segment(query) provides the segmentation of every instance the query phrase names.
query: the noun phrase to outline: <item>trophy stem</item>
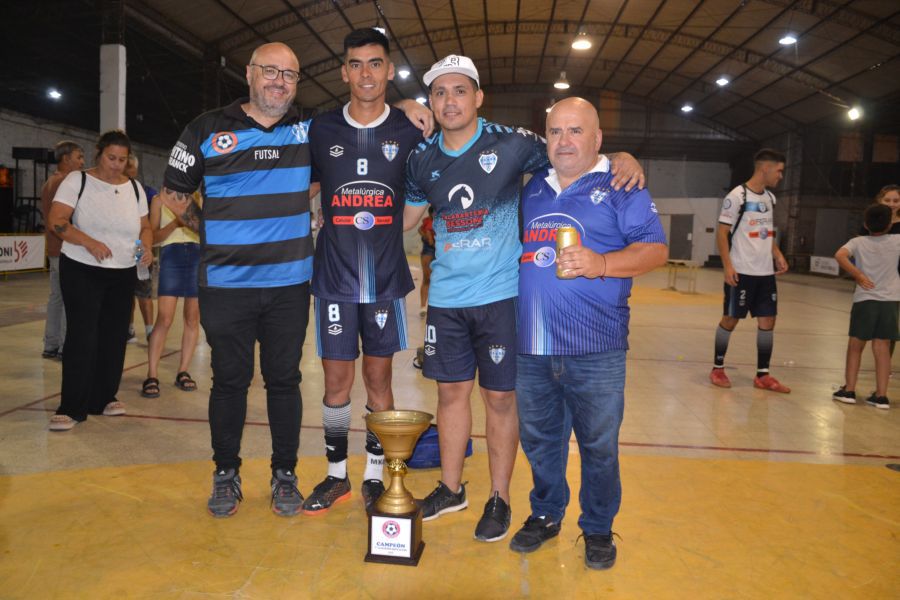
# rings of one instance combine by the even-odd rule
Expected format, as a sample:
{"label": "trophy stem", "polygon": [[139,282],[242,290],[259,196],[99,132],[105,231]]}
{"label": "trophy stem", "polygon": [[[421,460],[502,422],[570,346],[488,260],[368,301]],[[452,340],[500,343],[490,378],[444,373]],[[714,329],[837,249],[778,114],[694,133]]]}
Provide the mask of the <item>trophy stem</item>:
{"label": "trophy stem", "polygon": [[407,468],[404,461],[398,458],[387,459],[387,467],[391,477],[390,485],[378,501],[375,507],[380,511],[391,514],[403,514],[412,512],[416,510],[417,506],[414,501],[412,494],[405,488],[404,482],[404,478],[407,472]]}

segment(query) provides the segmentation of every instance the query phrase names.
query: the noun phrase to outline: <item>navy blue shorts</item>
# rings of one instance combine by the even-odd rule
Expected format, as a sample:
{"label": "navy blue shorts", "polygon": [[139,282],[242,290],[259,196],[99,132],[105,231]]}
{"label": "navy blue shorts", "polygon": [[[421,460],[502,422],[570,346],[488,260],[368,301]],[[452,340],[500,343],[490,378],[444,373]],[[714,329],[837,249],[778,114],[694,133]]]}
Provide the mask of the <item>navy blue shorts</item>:
{"label": "navy blue shorts", "polygon": [[749,312],[754,317],[777,316],[777,289],[775,275],[758,276],[738,274],[738,284],[735,288],[724,283],[724,300],[723,315],[740,319],[745,318]]}
{"label": "navy blue shorts", "polygon": [[423,369],[424,376],[438,381],[449,382],[466,381],[474,379],[477,369],[480,387],[495,391],[510,391],[515,389],[517,336],[516,329],[516,297],[481,306],[465,308],[450,308],[428,307],[424,348],[425,355]]}
{"label": "navy blue shorts", "polygon": [[362,351],[367,356],[387,357],[408,347],[405,302],[404,298],[393,300],[366,304],[329,301],[325,299],[315,298],[316,339],[318,356],[325,359],[340,360],[355,360],[359,355],[359,340],[362,339]]}
{"label": "navy blue shorts", "polygon": [[196,243],[175,243],[162,246],[160,252],[160,269],[157,296],[166,296],[188,298],[196,298],[198,294],[198,268],[200,260],[200,245]]}

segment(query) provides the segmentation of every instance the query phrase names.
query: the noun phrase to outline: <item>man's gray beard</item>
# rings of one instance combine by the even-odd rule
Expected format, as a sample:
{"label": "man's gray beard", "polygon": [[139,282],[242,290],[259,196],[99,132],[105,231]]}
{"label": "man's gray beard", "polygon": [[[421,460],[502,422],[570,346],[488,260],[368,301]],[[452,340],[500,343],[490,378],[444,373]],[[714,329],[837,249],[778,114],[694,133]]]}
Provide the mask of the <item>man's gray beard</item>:
{"label": "man's gray beard", "polygon": [[264,95],[257,95],[256,91],[251,86],[250,91],[250,100],[252,105],[263,115],[270,118],[279,118],[285,115],[288,111],[293,101],[293,98],[286,99],[282,104],[270,104],[266,103]]}

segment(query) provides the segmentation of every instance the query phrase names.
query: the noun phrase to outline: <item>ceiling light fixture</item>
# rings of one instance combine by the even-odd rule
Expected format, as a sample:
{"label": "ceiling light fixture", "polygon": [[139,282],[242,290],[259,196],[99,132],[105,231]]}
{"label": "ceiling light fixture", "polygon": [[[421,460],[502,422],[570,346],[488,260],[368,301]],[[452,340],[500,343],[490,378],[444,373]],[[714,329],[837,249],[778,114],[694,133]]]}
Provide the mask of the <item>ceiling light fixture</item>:
{"label": "ceiling light fixture", "polygon": [[689,104],[685,104],[681,107],[681,111],[684,113],[689,113],[693,111],[693,106]]}
{"label": "ceiling light fixture", "polygon": [[587,50],[592,47],[592,43],[590,39],[585,32],[582,31],[576,36],[571,45],[572,49],[579,50]]}
{"label": "ceiling light fixture", "polygon": [[795,34],[789,32],[779,39],[779,44],[786,46],[792,45],[797,43],[798,39]]}
{"label": "ceiling light fixture", "polygon": [[405,68],[400,68],[402,69],[399,69],[398,73],[401,78],[401,79],[405,79],[409,77],[411,73],[409,69]]}
{"label": "ceiling light fixture", "polygon": [[848,118],[852,121],[855,121],[862,117],[862,110],[858,107],[854,106],[849,109],[847,113]]}
{"label": "ceiling light fixture", "polygon": [[50,88],[47,93],[48,97],[54,100],[58,100],[62,98],[62,94],[58,90],[54,88]]}
{"label": "ceiling light fixture", "polygon": [[719,87],[723,87],[729,84],[731,82],[730,81],[727,77],[723,75],[718,78],[715,82]]}
{"label": "ceiling light fixture", "polygon": [[562,71],[558,80],[554,84],[555,89],[565,90],[570,88],[570,85],[566,77],[566,72]]}

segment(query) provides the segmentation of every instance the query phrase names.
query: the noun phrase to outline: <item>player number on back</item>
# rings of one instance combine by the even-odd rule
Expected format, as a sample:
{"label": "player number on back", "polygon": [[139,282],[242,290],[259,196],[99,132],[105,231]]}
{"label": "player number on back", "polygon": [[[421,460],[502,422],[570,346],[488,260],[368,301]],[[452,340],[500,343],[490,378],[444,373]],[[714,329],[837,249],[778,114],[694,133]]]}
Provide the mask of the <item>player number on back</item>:
{"label": "player number on back", "polygon": [[340,308],[338,304],[328,304],[328,316],[329,322],[336,322],[340,321]]}
{"label": "player number on back", "polygon": [[368,172],[368,162],[366,158],[361,158],[357,160],[357,171],[358,175],[366,175]]}

